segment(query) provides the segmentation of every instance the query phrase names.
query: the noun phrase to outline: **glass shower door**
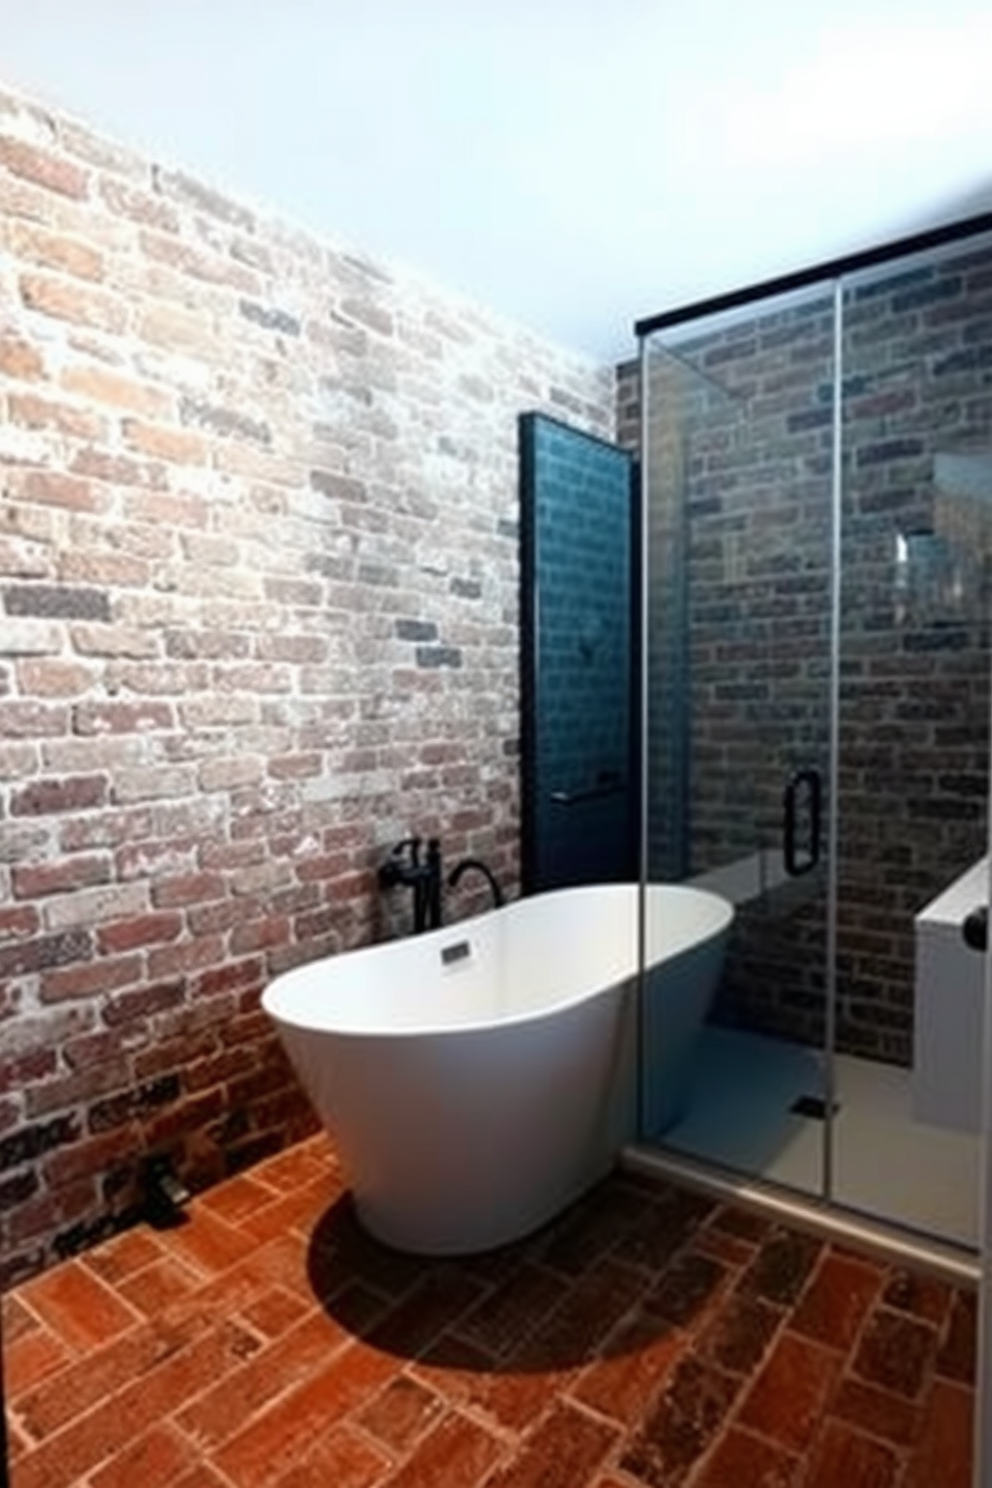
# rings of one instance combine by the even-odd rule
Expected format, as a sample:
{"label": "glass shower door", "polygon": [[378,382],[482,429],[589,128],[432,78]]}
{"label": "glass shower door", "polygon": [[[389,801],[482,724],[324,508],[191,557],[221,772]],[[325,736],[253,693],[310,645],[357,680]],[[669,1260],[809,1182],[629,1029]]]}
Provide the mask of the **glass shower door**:
{"label": "glass shower door", "polygon": [[746,311],[656,331],[643,347],[647,657],[647,877],[715,889],[734,903],[736,912],[723,972],[699,1040],[688,1097],[676,1119],[660,1131],[656,1117],[667,1108],[655,1085],[658,1051],[644,1038],[643,1136],[683,1153],[802,1190],[821,1192],[828,1069],[825,1058],[831,661],[834,333],[833,288],[819,285],[813,291],[764,301]]}
{"label": "glass shower door", "polygon": [[992,236],[860,272],[845,280],[843,309],[844,447],[843,569],[840,649],[837,1024],[838,1119],[834,1126],[834,1198],[853,1208],[956,1243],[977,1245],[981,1019],[985,957],[966,937],[968,916],[987,901],[987,806],[992,545]]}

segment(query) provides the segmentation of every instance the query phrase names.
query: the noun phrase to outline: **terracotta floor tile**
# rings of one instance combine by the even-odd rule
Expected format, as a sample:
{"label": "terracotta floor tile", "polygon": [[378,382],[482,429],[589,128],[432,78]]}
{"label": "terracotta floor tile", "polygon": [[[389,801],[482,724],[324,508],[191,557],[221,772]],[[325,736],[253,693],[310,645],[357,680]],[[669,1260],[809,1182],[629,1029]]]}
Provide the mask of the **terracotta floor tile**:
{"label": "terracotta floor tile", "polygon": [[674,1366],[686,1350],[690,1341],[688,1333],[643,1310],[623,1320],[610,1338],[601,1358],[590,1364],[569,1388],[570,1397],[613,1420],[626,1424],[633,1424],[640,1419],[653,1397],[659,1394]]}
{"label": "terracotta floor tile", "polygon": [[806,1234],[776,1229],[768,1234],[750,1266],[739,1283],[741,1293],[781,1305],[792,1305],[798,1299],[823,1248],[822,1242]]}
{"label": "terracotta floor tile", "polygon": [[932,1488],[939,1484],[941,1488],[970,1488],[972,1481],[972,1458],[975,1399],[973,1390],[937,1379],[926,1403],[923,1424],[919,1440],[911,1457],[908,1471],[901,1488]]}
{"label": "terracotta floor tile", "polygon": [[270,1463],[278,1462],[287,1469],[303,1457],[329,1428],[366,1403],[398,1372],[397,1360],[359,1343],[352,1343],[298,1386],[281,1394],[214,1453],[215,1466],[239,1488],[266,1488]]}
{"label": "terracotta floor tile", "polygon": [[755,1246],[724,1231],[706,1226],[699,1229],[693,1238],[693,1248],[701,1253],[713,1256],[730,1268],[741,1271],[751,1262],[755,1253]]}
{"label": "terracotta floor tile", "polygon": [[472,1379],[470,1399],[510,1430],[519,1431],[536,1419],[554,1396],[593,1357],[618,1322],[642,1296],[644,1281],[628,1268],[608,1260],[577,1282],[571,1293],[533,1336],[503,1360],[497,1372]]}
{"label": "terracotta floor tile", "polygon": [[339,1170],[337,1158],[327,1137],[322,1133],[267,1159],[252,1169],[252,1177],[265,1184],[283,1192],[292,1191],[322,1177],[326,1172]]}
{"label": "terracotta floor tile", "polygon": [[740,1422],[795,1452],[804,1451],[811,1441],[838,1376],[842,1360],[841,1355],[797,1335],[786,1332],[780,1336],[764,1366],[745,1397],[738,1418]]}
{"label": "terracotta floor tile", "polygon": [[273,1286],[241,1309],[239,1316],[266,1339],[276,1339],[309,1314],[311,1307],[302,1297],[282,1287]]}
{"label": "terracotta floor tile", "polygon": [[959,1290],[954,1297],[942,1345],[938,1354],[936,1365],[937,1373],[943,1377],[965,1383],[973,1383],[976,1376],[977,1297],[973,1291]]}
{"label": "terracotta floor tile", "polygon": [[161,1258],[164,1251],[147,1225],[141,1224],[87,1252],[80,1258],[85,1265],[111,1286],[115,1286],[135,1272],[144,1268]]}
{"label": "terracotta floor tile", "polygon": [[255,1343],[225,1322],[212,1333],[192,1344],[45,1440],[20,1463],[16,1488],[61,1488],[76,1484],[107,1457],[135,1442],[154,1425],[171,1414],[182,1402],[228,1372],[240,1359],[244,1348]]}
{"label": "terracotta floor tile", "polygon": [[629,1188],[619,1181],[605,1187],[599,1186],[575,1205],[560,1225],[556,1225],[546,1244],[539,1247],[540,1261],[545,1265],[571,1276],[576,1276],[597,1259],[632,1233],[653,1207],[653,1200],[640,1189]]}
{"label": "terracotta floor tile", "polygon": [[757,1368],[783,1318],[781,1310],[766,1302],[735,1293],[728,1297],[712,1319],[706,1323],[697,1345],[700,1355],[727,1370],[750,1374]]}
{"label": "terracotta floor tile", "polygon": [[191,1294],[204,1283],[204,1272],[194,1271],[174,1257],[163,1256],[152,1264],[117,1284],[117,1290],[135,1310],[147,1317],[158,1315],[178,1300]]}
{"label": "terracotta floor tile", "polygon": [[620,1458],[619,1467],[653,1488],[678,1488],[726,1422],[741,1385],[739,1379],[690,1356],[678,1364],[660,1398],[630,1439]]}
{"label": "terracotta floor tile", "polygon": [[824,1255],[788,1324],[790,1329],[823,1343],[845,1351],[852,1346],[879,1290],[880,1276],[878,1269],[845,1256],[828,1253]]}
{"label": "terracotta floor tile", "polygon": [[[296,1296],[308,1309],[323,1301],[330,1307],[337,1305],[337,1299],[345,1292],[353,1299],[358,1289],[355,1272],[344,1266],[336,1266],[333,1277],[324,1274],[325,1253],[310,1246],[301,1235],[287,1234],[260,1245],[230,1269],[204,1286],[191,1300],[196,1306],[202,1301],[216,1309],[238,1310],[248,1306],[274,1287]],[[363,1293],[370,1301],[374,1298],[381,1309],[387,1301],[387,1296],[363,1287]]]}
{"label": "terracotta floor tile", "polygon": [[167,1304],[153,1321],[182,1333],[207,1331],[218,1318],[235,1316],[268,1288],[266,1282],[249,1269],[236,1266]]}
{"label": "terracotta floor tile", "polygon": [[715,1445],[698,1475],[693,1479],[693,1488],[792,1488],[799,1483],[803,1464],[801,1459],[749,1432],[738,1428],[731,1428]]}
{"label": "terracotta floor tile", "polygon": [[[808,1477],[803,1480],[803,1488],[894,1488],[902,1462],[890,1447],[860,1434],[837,1422],[828,1421],[813,1454]],[[927,1488],[943,1488],[943,1480],[937,1477]]]}
{"label": "terracotta floor tile", "polygon": [[229,1225],[204,1209],[189,1213],[182,1223],[160,1232],[164,1247],[181,1261],[209,1275],[222,1274],[257,1248],[257,1241],[242,1228]]}
{"label": "terracotta floor tile", "polygon": [[719,1207],[710,1220],[707,1227],[718,1230],[742,1240],[748,1241],[757,1246],[764,1242],[771,1229],[771,1223],[767,1218],[754,1212],[731,1205]]}
{"label": "terracotta floor tile", "polygon": [[901,1447],[908,1445],[919,1431],[922,1413],[920,1406],[890,1392],[855,1378],[844,1378],[830,1404],[830,1413],[853,1426]]}
{"label": "terracotta floor tile", "polygon": [[371,1290],[360,1280],[353,1280],[339,1289],[331,1299],[319,1308],[344,1330],[352,1335],[364,1337],[370,1336],[374,1328],[401,1304],[383,1298]]}
{"label": "terracotta floor tile", "polygon": [[401,1374],[390,1382],[356,1417],[356,1423],[385,1446],[398,1455],[404,1455],[426,1432],[447,1409],[445,1402],[433,1391],[406,1374]]}
{"label": "terracotta floor tile", "polygon": [[953,1288],[943,1281],[931,1276],[906,1270],[897,1270],[890,1278],[883,1291],[882,1300],[889,1307],[921,1318],[939,1327],[944,1321],[949,1311],[954,1294]]}
{"label": "terracotta floor tile", "polygon": [[455,1405],[465,1406],[480,1397],[480,1382],[497,1372],[496,1360],[476,1346],[455,1335],[442,1334],[412,1365],[407,1366],[406,1372]]}
{"label": "terracotta floor tile", "polygon": [[506,1446],[475,1422],[455,1412],[450,1412],[420,1444],[407,1462],[389,1482],[389,1488],[463,1488],[475,1488],[506,1451]]}
{"label": "terracotta floor tile", "polygon": [[22,1291],[22,1298],[69,1348],[83,1351],[103,1343],[133,1327],[140,1319],[138,1314],[122,1302],[114,1292],[78,1261],[69,1261],[61,1264],[27,1284]]}
{"label": "terracotta floor tile", "polygon": [[203,1463],[193,1467],[192,1471],[175,1480],[168,1488],[230,1488],[209,1464]]}
{"label": "terracotta floor tile", "polygon": [[333,1319],[317,1311],[291,1329],[276,1341],[258,1351],[241,1366],[211,1387],[207,1388],[180,1411],[176,1418],[181,1429],[204,1450],[213,1449],[239,1432],[275,1397],[317,1375],[331,1360],[351,1343],[351,1336]]}
{"label": "terracotta floor tile", "polygon": [[479,1301],[483,1287],[459,1268],[442,1266],[426,1273],[408,1294],[386,1313],[368,1332],[368,1341],[376,1348],[405,1360],[414,1357],[432,1342],[440,1333],[453,1327],[461,1315]]}
{"label": "terracotta floor tile", "polygon": [[663,1269],[714,1209],[713,1201],[699,1193],[669,1188],[664,1191],[663,1199],[647,1208],[642,1218],[616,1250],[625,1261],[658,1271]]}
{"label": "terracotta floor tile", "polygon": [[527,1438],[513,1458],[487,1480],[487,1488],[577,1488],[587,1482],[618,1440],[616,1429],[560,1401]]}
{"label": "terracotta floor tile", "polygon": [[592,1353],[597,1350],[626,1312],[644,1297],[644,1283],[640,1275],[628,1267],[608,1259],[593,1272],[580,1279],[571,1291],[538,1329],[510,1358],[515,1367],[523,1367],[532,1372],[550,1368],[576,1369],[585,1364]]}
{"label": "terracotta floor tile", "polygon": [[[524,1266],[541,1266],[541,1250],[546,1237],[543,1230],[522,1239],[507,1244],[489,1251],[476,1253],[462,1258],[463,1266],[473,1278],[490,1287],[495,1287],[510,1279]],[[566,1283],[572,1278],[558,1275],[559,1282]]]}
{"label": "terracotta floor tile", "polygon": [[301,1186],[284,1193],[273,1202],[259,1208],[239,1221],[239,1226],[244,1235],[249,1235],[257,1242],[270,1240],[290,1231],[309,1232],[319,1217],[340,1198],[344,1190],[343,1180],[337,1172],[329,1170]]}
{"label": "terracotta floor tile", "polygon": [[13,1488],[422,1488],[967,1488],[976,1320],[974,1296],[678,1188],[626,1174],[610,1179],[532,1237],[483,1255],[447,1260],[399,1254],[364,1233],[329,1143],[321,1135],[199,1196],[185,1225],[163,1233],[140,1226],[23,1285],[3,1300]]}
{"label": "terracotta floor tile", "polygon": [[870,1266],[875,1266],[878,1271],[880,1281],[889,1279],[893,1273],[897,1263],[887,1264],[879,1251],[871,1246],[858,1244],[842,1239],[831,1239],[828,1243],[829,1253]]}
{"label": "terracotta floor tile", "polygon": [[13,1401],[30,1390],[48,1376],[70,1364],[77,1356],[56,1336],[42,1326],[20,1336],[5,1346],[3,1363],[4,1389],[8,1400]]}
{"label": "terracotta floor tile", "polygon": [[9,1344],[41,1326],[40,1320],[25,1304],[20,1296],[9,1292],[2,1297],[2,1332],[5,1343]]}
{"label": "terracotta floor tile", "polygon": [[937,1351],[938,1335],[932,1326],[902,1313],[879,1307],[870,1318],[861,1339],[852,1364],[853,1372],[862,1378],[911,1399],[918,1396],[928,1368]]}
{"label": "terracotta floor tile", "polygon": [[17,1411],[29,1433],[37,1440],[45,1438],[143,1376],[189,1345],[204,1329],[180,1329],[169,1327],[157,1320],[124,1335],[63,1369],[57,1376],[45,1380],[16,1401]]}
{"label": "terracotta floor tile", "polygon": [[7,1436],[8,1464],[16,1463],[30,1448],[30,1443],[15,1421],[8,1416],[6,1424]]}
{"label": "terracotta floor tile", "polygon": [[522,1342],[558,1305],[570,1290],[569,1282],[540,1266],[524,1263],[515,1272],[490,1291],[457,1321],[456,1330],[460,1336],[498,1357]]}
{"label": "terracotta floor tile", "polygon": [[714,1258],[689,1250],[676,1257],[666,1269],[646,1297],[644,1305],[648,1311],[656,1312],[673,1324],[686,1327],[695,1320],[728,1276],[727,1268]]}
{"label": "terracotta floor tile", "polygon": [[[204,1282],[195,1290],[166,1307],[160,1316],[169,1323],[185,1326],[194,1320],[211,1321],[219,1315],[230,1316],[237,1314],[254,1302],[274,1284],[283,1286],[298,1295],[308,1308],[315,1305],[316,1300],[309,1273],[309,1260],[305,1244],[296,1236],[283,1239],[258,1248],[225,1271]],[[357,1291],[353,1278],[342,1275],[340,1282],[344,1294]],[[364,1316],[372,1315],[373,1309],[365,1309]]]}
{"label": "terracotta floor tile", "polygon": [[348,1427],[335,1428],[329,1436],[319,1442],[305,1458],[275,1480],[274,1488],[371,1488],[382,1481],[392,1470],[394,1465],[389,1458]]}
{"label": "terracotta floor tile", "polygon": [[[316,1300],[314,1266],[318,1256],[313,1253],[306,1239],[294,1234],[286,1234],[262,1245],[240,1264],[237,1269],[264,1284],[266,1288],[276,1286],[297,1295],[310,1306]],[[353,1274],[344,1273],[340,1279],[343,1285],[354,1285]]]}
{"label": "terracotta floor tile", "polygon": [[665,1177],[654,1173],[646,1173],[623,1169],[622,1176],[624,1183],[631,1188],[644,1192],[653,1202],[664,1201],[666,1196],[678,1190],[679,1185]]}
{"label": "terracotta floor tile", "polygon": [[164,1488],[196,1464],[196,1455],[192,1447],[174,1430],[167,1426],[156,1426],[144,1436],[128,1444],[107,1463],[90,1474],[89,1481],[90,1488],[134,1488],[138,1485],[153,1485],[157,1488]]}
{"label": "terracotta floor tile", "polygon": [[569,1385],[573,1371],[551,1367],[539,1372],[513,1371],[504,1364],[488,1373],[463,1374],[459,1382],[463,1389],[463,1404],[475,1414],[485,1416],[505,1431],[518,1434],[525,1432]]}
{"label": "terracotta floor tile", "polygon": [[235,1227],[280,1198],[280,1190],[247,1174],[241,1174],[199,1194],[192,1205],[194,1212],[204,1209]]}
{"label": "terracotta floor tile", "polygon": [[319,1215],[307,1236],[309,1251],[315,1259],[319,1257],[328,1290],[332,1290],[346,1280],[363,1279],[378,1290],[394,1297],[403,1296],[431,1267],[431,1260],[395,1251],[375,1240],[360,1225],[350,1196],[345,1195]]}

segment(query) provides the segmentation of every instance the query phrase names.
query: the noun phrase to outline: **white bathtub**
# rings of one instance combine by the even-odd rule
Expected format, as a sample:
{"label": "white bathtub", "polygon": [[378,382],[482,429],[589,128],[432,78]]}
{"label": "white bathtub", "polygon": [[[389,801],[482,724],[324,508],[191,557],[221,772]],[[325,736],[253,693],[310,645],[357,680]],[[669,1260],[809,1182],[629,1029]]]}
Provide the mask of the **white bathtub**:
{"label": "white bathtub", "polygon": [[[277,977],[262,994],[296,1072],[341,1153],[361,1221],[381,1240],[400,1249],[439,1254],[481,1250],[507,1242],[539,1226],[606,1172],[636,1127],[635,1014],[638,886],[610,884],[558,890],[523,899],[451,927],[309,963]],[[715,893],[661,884],[648,889],[646,1126],[668,1124],[684,1092],[684,1070],[716,980],[733,908]]]}

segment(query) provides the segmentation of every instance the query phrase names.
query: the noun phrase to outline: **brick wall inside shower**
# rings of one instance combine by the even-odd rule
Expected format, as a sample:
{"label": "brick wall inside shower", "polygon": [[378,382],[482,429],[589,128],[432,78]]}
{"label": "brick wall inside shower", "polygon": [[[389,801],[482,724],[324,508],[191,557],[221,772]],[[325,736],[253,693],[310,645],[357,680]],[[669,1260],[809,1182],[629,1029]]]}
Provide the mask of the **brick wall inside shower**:
{"label": "brick wall inside shower", "polygon": [[[912,1061],[914,914],[984,852],[989,731],[989,566],[992,489],[962,494],[948,471],[948,457],[987,457],[992,449],[992,251],[963,248],[949,259],[900,269],[849,291],[845,308],[838,909],[838,1037],[841,1050],[903,1063]],[[737,323],[732,329],[680,343],[679,350],[729,395],[656,355],[651,358],[652,568],[662,578],[652,609],[652,858],[655,872],[700,872],[781,842],[783,785],[797,762],[828,766],[829,585],[832,389],[832,300],[823,299]],[[816,873],[743,906],[714,1016],[740,1026],[819,1044],[824,1032],[825,878]],[[620,369],[619,437],[635,448],[639,402],[635,366]],[[672,600],[676,559],[686,586],[678,636]],[[685,716],[685,774],[669,734]],[[671,847],[683,828],[689,859],[676,864]],[[672,674],[680,669],[681,697],[672,697]]]}
{"label": "brick wall inside shower", "polygon": [[562,352],[458,298],[350,254],[27,102],[0,92],[0,1035],[0,1285],[101,1233],[137,1199],[136,1170],[147,1151],[171,1151],[190,1183],[206,1183],[308,1129],[311,1120],[257,1004],[265,979],[296,962],[409,927],[407,896],[397,895],[393,917],[376,888],[374,868],[391,843],[412,830],[441,836],[446,854],[479,853],[511,890],[518,874],[518,413],[540,408],[609,438],[614,428],[614,372]]}

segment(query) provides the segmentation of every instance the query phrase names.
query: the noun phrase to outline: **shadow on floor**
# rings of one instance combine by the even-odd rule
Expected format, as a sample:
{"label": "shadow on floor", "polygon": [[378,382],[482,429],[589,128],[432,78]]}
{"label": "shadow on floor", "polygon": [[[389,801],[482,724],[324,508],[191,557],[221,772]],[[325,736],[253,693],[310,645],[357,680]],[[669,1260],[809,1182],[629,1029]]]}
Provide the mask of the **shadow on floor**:
{"label": "shadow on floor", "polygon": [[[680,1325],[721,1284],[726,1270],[714,1256],[683,1248],[716,1207],[709,1198],[673,1187],[643,1184],[633,1175],[613,1174],[533,1235],[498,1249],[460,1258],[421,1257],[395,1251],[372,1238],[360,1225],[350,1193],[335,1201],[318,1220],[309,1244],[308,1273],[315,1294],[329,1317],[379,1350],[407,1359],[420,1354],[429,1343],[431,1364],[465,1371],[526,1373],[567,1370],[587,1362],[593,1351],[601,1358],[636,1351]],[[614,1327],[638,1302],[637,1327]]]}

